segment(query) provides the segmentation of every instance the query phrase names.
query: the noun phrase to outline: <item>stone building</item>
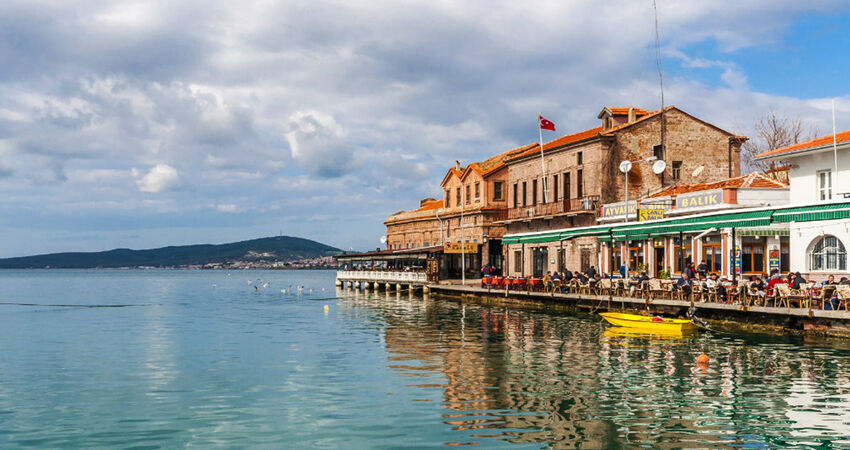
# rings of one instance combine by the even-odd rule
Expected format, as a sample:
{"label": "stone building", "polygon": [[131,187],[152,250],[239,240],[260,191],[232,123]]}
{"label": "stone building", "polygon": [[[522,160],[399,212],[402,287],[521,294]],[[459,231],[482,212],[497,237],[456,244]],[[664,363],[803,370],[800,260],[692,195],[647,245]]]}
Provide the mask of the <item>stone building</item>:
{"label": "stone building", "polygon": [[[629,176],[630,200],[649,196],[668,186],[679,183],[706,183],[740,175],[740,146],[747,138],[735,135],[697,118],[673,106],[652,112],[634,107],[606,107],[598,115],[600,126],[558,138],[543,145],[546,172],[544,177],[539,145],[506,159],[508,208],[505,224],[508,234],[524,233],[596,225],[601,205],[625,200],[625,177],[618,169],[619,162],[626,160],[635,162]],[[566,242],[533,244],[527,243],[504,245],[507,274],[515,276],[540,275],[548,271],[560,271],[564,268],[584,270],[597,262],[600,246],[595,237],[574,237]],[[657,175],[651,171],[651,163],[637,162],[653,157],[666,162],[666,170]]]}
{"label": "stone building", "polygon": [[[387,228],[387,250],[399,250],[420,249],[433,252],[439,246],[441,277],[460,278],[462,254],[466,259],[467,278],[479,275],[482,264],[490,264],[501,272],[502,264],[501,237],[505,234],[506,228],[503,222],[507,209],[507,190],[506,183],[508,172],[504,160],[532,149],[533,144],[503,152],[484,161],[472,163],[464,168],[459,162],[448,170],[441,183],[443,198],[439,200],[428,198],[421,200],[419,208],[411,211],[401,211],[389,216],[384,224]],[[466,243],[463,252],[459,245],[445,245]]]}

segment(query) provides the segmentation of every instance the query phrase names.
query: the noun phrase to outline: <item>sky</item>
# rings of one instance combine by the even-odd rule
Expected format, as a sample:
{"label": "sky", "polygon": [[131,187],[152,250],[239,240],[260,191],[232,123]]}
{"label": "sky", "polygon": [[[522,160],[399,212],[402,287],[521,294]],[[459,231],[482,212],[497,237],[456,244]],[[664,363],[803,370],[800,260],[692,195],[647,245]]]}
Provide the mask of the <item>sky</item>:
{"label": "sky", "polygon": [[[457,158],[464,165],[537,140],[537,112],[556,123],[551,139],[598,125],[596,115],[605,106],[636,106],[657,110],[660,100],[652,1],[383,1],[80,1],[4,0],[0,10],[0,258],[60,251],[92,251],[234,241],[281,234],[309,238],[344,249],[368,250],[379,246],[387,214],[417,208],[420,198],[441,196],[440,180]],[[704,2],[657,0],[665,102],[732,132],[751,136],[754,120],[771,109],[799,119],[822,134],[831,132],[831,100],[835,98],[838,130],[850,129],[850,3],[839,1],[736,0]]]}

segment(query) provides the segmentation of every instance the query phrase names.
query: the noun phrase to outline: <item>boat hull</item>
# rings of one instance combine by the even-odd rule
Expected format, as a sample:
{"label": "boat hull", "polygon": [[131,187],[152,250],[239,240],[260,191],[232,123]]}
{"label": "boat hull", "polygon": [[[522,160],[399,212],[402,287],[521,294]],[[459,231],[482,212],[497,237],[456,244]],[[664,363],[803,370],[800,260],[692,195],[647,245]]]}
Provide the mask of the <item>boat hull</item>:
{"label": "boat hull", "polygon": [[615,313],[609,312],[600,314],[604,319],[613,325],[617,326],[640,329],[665,333],[686,333],[693,332],[698,330],[697,326],[689,320],[679,319],[669,319],[665,318],[659,321],[652,321],[653,317],[622,313]]}

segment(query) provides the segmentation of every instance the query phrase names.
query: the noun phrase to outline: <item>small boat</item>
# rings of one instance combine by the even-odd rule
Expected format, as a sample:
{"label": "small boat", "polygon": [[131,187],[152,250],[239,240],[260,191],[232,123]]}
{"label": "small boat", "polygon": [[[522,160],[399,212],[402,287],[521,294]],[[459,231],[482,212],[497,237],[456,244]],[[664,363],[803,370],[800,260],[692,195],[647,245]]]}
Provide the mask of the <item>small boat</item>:
{"label": "small boat", "polygon": [[610,312],[600,314],[604,319],[613,325],[618,326],[632,328],[636,328],[661,332],[670,332],[687,333],[696,331],[699,329],[692,321],[684,319],[673,319],[622,313]]}
{"label": "small boat", "polygon": [[610,339],[619,339],[640,338],[658,340],[672,340],[683,339],[692,335],[696,331],[682,331],[676,330],[672,331],[641,328],[636,328],[616,326],[611,326],[604,330],[603,335]]}

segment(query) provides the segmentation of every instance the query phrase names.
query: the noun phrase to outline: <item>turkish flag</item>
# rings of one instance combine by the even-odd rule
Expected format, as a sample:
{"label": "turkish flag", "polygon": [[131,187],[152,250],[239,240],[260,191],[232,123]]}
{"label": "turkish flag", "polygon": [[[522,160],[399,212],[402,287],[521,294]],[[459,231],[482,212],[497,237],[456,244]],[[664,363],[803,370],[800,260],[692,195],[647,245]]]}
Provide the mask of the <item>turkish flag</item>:
{"label": "turkish flag", "polygon": [[541,129],[555,131],[555,127],[554,123],[546,119],[541,116],[539,116],[539,126]]}

